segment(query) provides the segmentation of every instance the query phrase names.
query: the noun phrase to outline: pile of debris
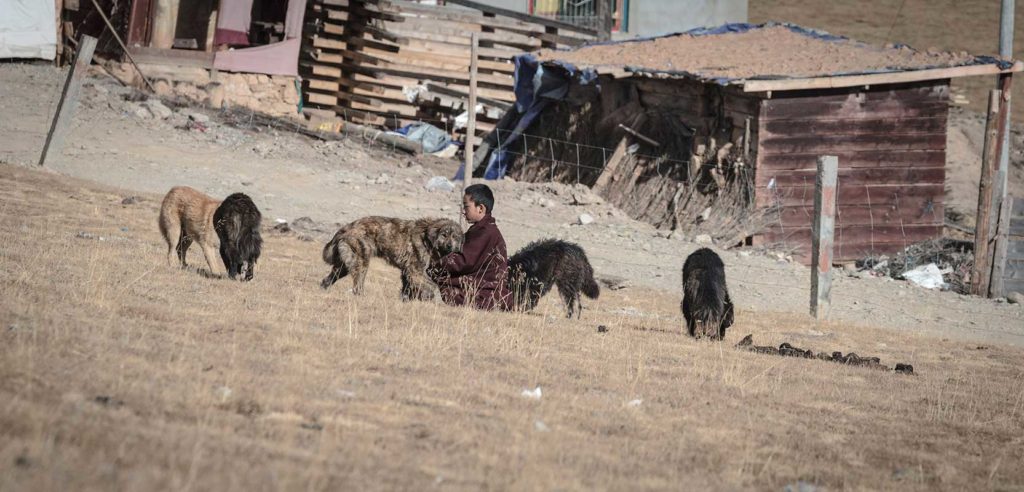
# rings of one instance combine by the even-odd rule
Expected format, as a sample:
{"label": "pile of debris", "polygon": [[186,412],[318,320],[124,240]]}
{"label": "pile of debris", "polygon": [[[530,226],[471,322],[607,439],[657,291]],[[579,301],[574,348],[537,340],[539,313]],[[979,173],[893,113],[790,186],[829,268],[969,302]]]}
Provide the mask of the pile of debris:
{"label": "pile of debris", "polygon": [[[822,360],[847,365],[859,366],[874,369],[889,371],[889,367],[881,364],[879,357],[863,357],[851,352],[847,354],[837,351],[829,353],[823,352],[816,354],[812,351],[798,348],[788,343],[782,343],[779,347],[769,346],[757,346],[753,344],[752,334],[749,334],[734,346],[738,349],[759,353],[774,355]],[[897,373],[910,375],[914,374],[912,365],[898,362],[893,370]]]}
{"label": "pile of debris", "polygon": [[969,293],[970,283],[970,273],[973,267],[973,242],[947,238],[938,238],[909,245],[892,257],[885,255],[867,257],[857,262],[855,270],[850,273],[860,277],[868,276],[887,277],[911,281],[917,285],[928,288],[954,291],[963,294]]}

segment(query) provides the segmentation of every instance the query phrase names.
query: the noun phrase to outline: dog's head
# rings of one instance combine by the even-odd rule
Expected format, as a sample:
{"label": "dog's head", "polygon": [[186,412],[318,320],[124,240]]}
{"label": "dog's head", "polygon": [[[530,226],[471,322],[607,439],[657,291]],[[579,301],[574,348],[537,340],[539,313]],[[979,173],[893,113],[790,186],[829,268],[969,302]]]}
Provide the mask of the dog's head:
{"label": "dog's head", "polygon": [[464,235],[459,224],[449,219],[434,219],[428,225],[425,232],[425,240],[428,246],[439,254],[439,256],[443,256],[453,252],[459,252],[462,250]]}

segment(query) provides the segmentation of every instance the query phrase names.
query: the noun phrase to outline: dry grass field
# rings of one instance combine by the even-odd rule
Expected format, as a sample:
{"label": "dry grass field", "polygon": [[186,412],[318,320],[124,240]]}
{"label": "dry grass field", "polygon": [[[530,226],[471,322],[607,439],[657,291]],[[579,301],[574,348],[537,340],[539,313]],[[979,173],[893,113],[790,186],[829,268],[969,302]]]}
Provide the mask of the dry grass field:
{"label": "dry grass field", "polygon": [[[319,260],[321,244],[269,234],[256,279],[247,285],[168,267],[156,222],[160,196],[147,195],[137,204],[121,204],[131,192],[4,164],[0,169],[0,490],[154,490],[603,489],[776,490],[802,482],[830,489],[1019,490],[1024,486],[1024,375],[1021,349],[953,342],[861,326],[817,324],[800,315],[742,310],[725,343],[696,342],[683,335],[677,293],[636,288],[606,292],[588,304],[581,320],[565,320],[552,294],[535,314],[485,313],[428,303],[398,301],[398,274],[377,264],[368,278],[368,295],[357,299],[347,292],[347,279],[325,293],[317,284],[328,268]],[[748,332],[761,344],[788,342],[817,351],[851,351],[915,365],[915,376],[737,351],[732,346]],[[540,386],[540,400],[521,395]],[[189,262],[202,265],[200,252],[192,251]]]}

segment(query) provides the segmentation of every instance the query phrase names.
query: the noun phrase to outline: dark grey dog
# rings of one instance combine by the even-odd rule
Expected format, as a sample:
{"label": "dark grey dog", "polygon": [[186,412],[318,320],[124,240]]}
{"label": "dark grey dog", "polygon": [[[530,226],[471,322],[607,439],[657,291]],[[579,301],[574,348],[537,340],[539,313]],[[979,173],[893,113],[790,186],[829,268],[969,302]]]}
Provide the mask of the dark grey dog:
{"label": "dark grey dog", "polygon": [[218,207],[213,215],[214,227],[220,241],[220,254],[229,275],[233,280],[237,275],[243,275],[246,281],[253,279],[255,266],[261,253],[262,239],[260,234],[261,218],[260,212],[250,197],[242,193],[234,193],[226,198]]}
{"label": "dark grey dog", "polygon": [[556,285],[566,307],[567,315],[570,319],[574,313],[579,317],[582,307],[580,300],[580,292],[593,300],[599,297],[600,289],[593,276],[593,270],[583,249],[574,243],[552,239],[532,242],[512,256],[509,261],[509,288],[513,295],[515,309],[532,310],[546,293]]}
{"label": "dark grey dog", "polygon": [[708,248],[701,248],[688,256],[683,267],[683,299],[681,303],[681,310],[686,320],[688,335],[698,338],[705,336],[719,340],[724,339],[725,331],[734,323],[734,309],[728,294],[723,261],[717,254]]}

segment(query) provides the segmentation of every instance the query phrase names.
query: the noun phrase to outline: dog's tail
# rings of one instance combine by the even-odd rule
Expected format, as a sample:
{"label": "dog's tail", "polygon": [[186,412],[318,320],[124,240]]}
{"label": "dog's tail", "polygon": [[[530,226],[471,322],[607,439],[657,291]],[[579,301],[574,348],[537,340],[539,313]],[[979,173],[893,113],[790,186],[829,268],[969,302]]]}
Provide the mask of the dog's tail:
{"label": "dog's tail", "polygon": [[583,294],[592,299],[598,299],[600,292],[599,284],[595,281],[593,269],[583,249],[577,246],[580,259],[582,260],[583,272],[584,279],[581,288]]}
{"label": "dog's tail", "polygon": [[324,262],[333,265],[340,264],[340,255],[338,250],[338,246],[341,241],[340,239],[340,235],[337,235],[329,241],[325,246],[323,250],[322,257]]}
{"label": "dog's tail", "polygon": [[598,284],[593,277],[592,272],[591,275],[586,278],[582,286],[582,290],[583,294],[592,299],[597,299],[600,293],[600,289]]}

